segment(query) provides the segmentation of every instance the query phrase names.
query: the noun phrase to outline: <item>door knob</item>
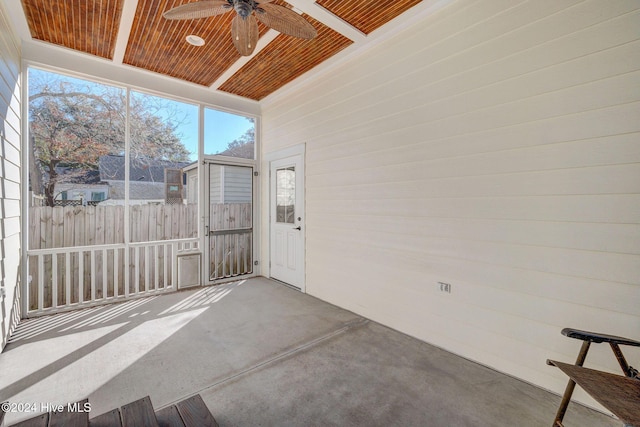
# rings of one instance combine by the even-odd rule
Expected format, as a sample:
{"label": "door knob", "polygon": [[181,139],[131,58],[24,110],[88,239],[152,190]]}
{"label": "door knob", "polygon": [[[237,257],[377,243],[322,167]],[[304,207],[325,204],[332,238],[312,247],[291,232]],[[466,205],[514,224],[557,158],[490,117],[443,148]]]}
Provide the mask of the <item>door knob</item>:
{"label": "door knob", "polygon": [[299,227],[294,227],[294,230],[301,230],[301,226],[297,226]]}

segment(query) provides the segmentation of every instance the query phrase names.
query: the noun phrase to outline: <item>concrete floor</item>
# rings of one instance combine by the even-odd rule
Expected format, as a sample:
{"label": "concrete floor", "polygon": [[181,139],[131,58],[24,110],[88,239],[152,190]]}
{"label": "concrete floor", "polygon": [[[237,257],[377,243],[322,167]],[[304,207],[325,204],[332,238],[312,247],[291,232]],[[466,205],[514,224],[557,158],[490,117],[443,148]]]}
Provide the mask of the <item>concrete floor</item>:
{"label": "concrete floor", "polygon": [[[520,426],[550,426],[560,398],[543,390],[464,359],[272,281],[258,278],[234,283],[143,299],[24,321],[0,357],[0,401],[20,402],[35,410],[47,403],[63,404],[89,397],[91,418],[149,394],[156,410],[199,392],[221,426]],[[621,426],[616,420],[574,403],[565,418],[567,426]],[[34,413],[9,413],[5,421],[9,424],[31,417]]]}

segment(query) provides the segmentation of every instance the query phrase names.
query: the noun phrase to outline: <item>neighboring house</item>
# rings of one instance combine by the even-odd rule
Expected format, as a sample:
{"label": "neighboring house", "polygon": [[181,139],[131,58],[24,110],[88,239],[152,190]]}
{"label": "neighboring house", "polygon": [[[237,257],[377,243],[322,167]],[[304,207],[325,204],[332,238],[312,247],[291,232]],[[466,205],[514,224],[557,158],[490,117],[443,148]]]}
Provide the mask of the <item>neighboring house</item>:
{"label": "neighboring house", "polygon": [[186,184],[186,198],[187,204],[196,204],[198,199],[198,173],[197,162],[192,162],[192,163],[184,167],[183,170],[185,174]]}
{"label": "neighboring house", "polygon": [[[177,182],[166,183],[165,176],[167,172],[181,170],[190,163],[186,162],[174,162],[162,160],[142,158],[144,159],[132,159],[130,165],[130,175],[129,200],[133,203],[164,203],[167,197],[167,191],[172,190],[179,192],[178,199],[184,199],[185,177],[181,172]],[[123,203],[125,196],[125,160],[124,156],[107,155],[99,158],[99,175],[101,181],[108,183],[110,190],[110,203]]]}
{"label": "neighboring house", "polygon": [[[222,165],[212,164],[209,170],[209,203],[213,204],[222,203],[248,203],[252,202],[252,176],[250,168],[239,166]],[[195,162],[184,168],[187,185],[187,203],[197,203],[198,182],[197,177],[197,164]]]}
{"label": "neighboring house", "polygon": [[60,167],[56,169],[58,176],[58,181],[55,186],[54,195],[54,199],[57,205],[74,204],[85,204],[89,202],[100,202],[109,198],[109,184],[101,182],[99,171],[95,170],[82,170]]}

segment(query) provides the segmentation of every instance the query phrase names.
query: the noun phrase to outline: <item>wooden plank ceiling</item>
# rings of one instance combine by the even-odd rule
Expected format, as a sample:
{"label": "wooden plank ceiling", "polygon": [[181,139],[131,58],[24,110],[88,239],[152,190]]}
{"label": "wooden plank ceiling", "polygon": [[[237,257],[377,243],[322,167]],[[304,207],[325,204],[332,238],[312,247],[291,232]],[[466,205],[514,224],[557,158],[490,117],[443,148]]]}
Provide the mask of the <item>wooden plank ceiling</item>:
{"label": "wooden plank ceiling", "polygon": [[77,0],[22,0],[23,9],[32,37],[36,39],[112,60],[114,51],[124,0],[99,0],[95,1]]}
{"label": "wooden plank ceiling", "polygon": [[281,87],[314,67],[352,43],[352,41],[346,37],[308,16],[303,15],[318,31],[317,38],[310,40],[305,40],[280,34],[268,45],[256,55],[219,88],[220,90],[256,100],[260,100]]}
{"label": "wooden plank ceiling", "polygon": [[364,33],[368,34],[385,24],[420,2],[422,0],[318,0],[315,2]]}
{"label": "wooden plank ceiling", "polygon": [[[232,75],[216,89],[232,94],[256,100],[262,99],[336,54],[354,42],[351,39],[306,14],[302,14],[317,30],[318,36],[310,41],[280,34],[248,60],[240,56],[233,45],[230,34],[231,22],[236,13],[232,11],[213,17],[189,20],[168,20],[161,17],[165,11],[194,0],[138,0],[128,40],[117,40],[125,0],[21,0],[32,38],[114,61],[116,43],[127,43],[121,63],[208,87],[220,80],[223,75]],[[365,34],[370,33],[421,1],[415,0],[315,0],[318,4]],[[199,47],[188,44],[184,39],[193,33],[206,41],[205,45]],[[259,22],[260,38],[270,29]],[[276,0],[272,3],[291,8],[284,0]]]}
{"label": "wooden plank ceiling", "polygon": [[[231,22],[236,13],[232,12],[204,19],[184,20],[167,20],[162,17],[163,12],[181,4],[188,3],[184,1],[163,0],[139,0],[123,63],[207,86],[210,85],[241,57],[233,45],[230,33]],[[185,41],[186,37],[192,34],[197,35],[206,41],[205,46],[193,46]],[[261,37],[268,29],[265,25],[259,24]]]}

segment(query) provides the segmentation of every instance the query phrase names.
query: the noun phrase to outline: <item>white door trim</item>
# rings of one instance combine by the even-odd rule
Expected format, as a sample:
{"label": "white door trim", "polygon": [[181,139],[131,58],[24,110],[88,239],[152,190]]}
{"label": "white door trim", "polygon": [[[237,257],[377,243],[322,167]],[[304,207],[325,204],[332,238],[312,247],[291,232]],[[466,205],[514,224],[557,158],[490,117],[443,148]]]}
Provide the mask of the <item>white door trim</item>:
{"label": "white door trim", "polygon": [[303,143],[288,147],[283,149],[268,153],[264,154],[264,160],[268,162],[281,159],[292,156],[297,155],[302,155],[304,161],[305,156],[306,145],[307,144]]}

